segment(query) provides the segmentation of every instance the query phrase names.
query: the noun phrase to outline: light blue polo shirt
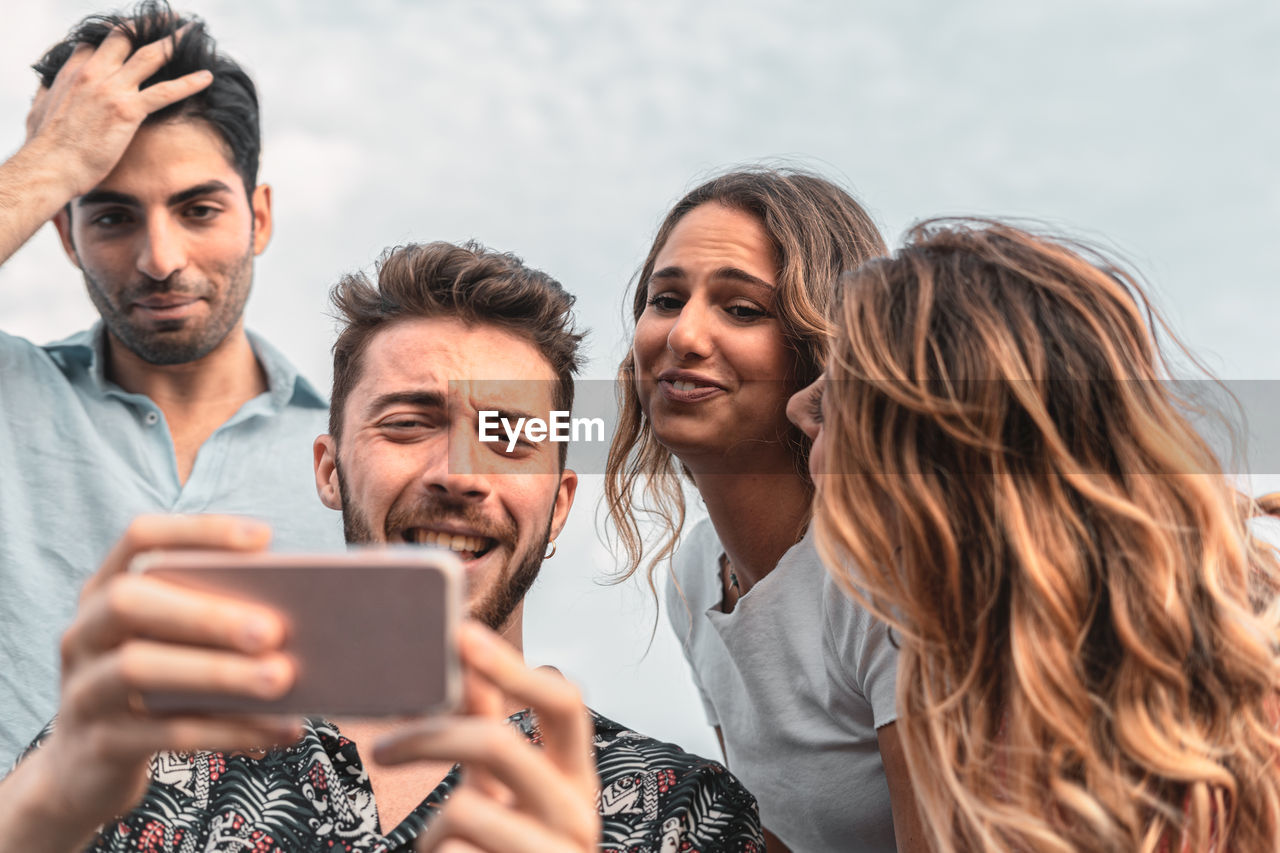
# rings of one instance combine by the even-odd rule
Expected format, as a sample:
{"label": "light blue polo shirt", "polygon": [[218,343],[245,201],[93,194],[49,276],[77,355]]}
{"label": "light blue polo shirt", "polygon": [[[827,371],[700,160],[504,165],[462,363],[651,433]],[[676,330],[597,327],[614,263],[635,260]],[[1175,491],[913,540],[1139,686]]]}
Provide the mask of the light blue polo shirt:
{"label": "light blue polo shirt", "polygon": [[74,614],[80,589],[134,516],[146,513],[231,513],[261,518],[274,528],[273,548],[281,550],[341,549],[343,542],[340,515],[324,507],[317,497],[312,471],[312,442],[327,429],[327,403],[281,354],[252,333],[249,340],[268,379],[269,390],[249,401],[202,445],[185,486],[179,483],[173,444],[162,411],[146,396],[126,392],[103,376],[104,332],[100,323],[89,330],[44,347],[0,332],[0,777],[56,711],[59,685],[59,640]]}

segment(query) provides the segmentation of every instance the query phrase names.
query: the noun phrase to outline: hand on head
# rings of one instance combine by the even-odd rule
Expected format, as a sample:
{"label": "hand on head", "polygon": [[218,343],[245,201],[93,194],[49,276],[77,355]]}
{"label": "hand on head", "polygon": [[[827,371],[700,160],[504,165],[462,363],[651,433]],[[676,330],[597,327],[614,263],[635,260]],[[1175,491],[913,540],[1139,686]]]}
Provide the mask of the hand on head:
{"label": "hand on head", "polygon": [[[528,669],[517,652],[492,631],[472,621],[460,629],[458,646],[465,669],[467,715],[424,719],[377,743],[373,757],[382,764],[399,764],[414,760],[462,761],[466,777],[418,843],[419,851],[441,850],[461,842],[466,850],[507,851],[581,851],[597,849],[602,826],[596,804],[600,784],[592,748],[592,724],[576,687],[555,672]],[[543,747],[533,746],[506,721],[507,699],[533,708]]]}
{"label": "hand on head", "polygon": [[294,678],[293,664],[277,651],[284,639],[284,625],[272,610],[186,589],[127,571],[133,557],[148,550],[190,548],[261,551],[270,539],[270,529],[260,523],[230,516],[143,516],[133,522],[84,589],[76,617],[62,640],[62,693],[57,723],[47,740],[14,773],[38,774],[60,809],[57,820],[84,833],[133,807],[146,791],[149,757],[160,751],[233,750],[258,748],[295,739],[300,731],[297,719],[268,716],[151,715],[139,700],[150,691],[204,691],[274,699],[288,690]]}
{"label": "hand on head", "polygon": [[212,83],[213,73],[203,70],[141,88],[142,84],[166,64],[187,27],[182,27],[170,38],[160,39],[133,51],[130,36],[120,28],[113,31],[97,46],[81,43],[67,60],[50,88],[39,87],[27,119],[27,144],[41,143],[56,153],[70,199],[91,190],[108,175],[129,144],[138,128],[149,115],[200,91]]}

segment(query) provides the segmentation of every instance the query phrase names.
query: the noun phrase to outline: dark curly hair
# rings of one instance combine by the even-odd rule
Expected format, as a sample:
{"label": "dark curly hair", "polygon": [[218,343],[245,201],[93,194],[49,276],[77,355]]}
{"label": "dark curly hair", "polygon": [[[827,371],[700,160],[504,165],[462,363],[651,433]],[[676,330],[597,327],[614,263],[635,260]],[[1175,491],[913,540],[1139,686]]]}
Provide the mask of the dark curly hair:
{"label": "dark curly hair", "polygon": [[39,74],[43,85],[49,87],[73,52],[81,44],[100,45],[113,30],[121,30],[130,37],[133,52],[148,44],[171,37],[183,26],[190,26],[178,39],[171,57],[160,69],[143,83],[143,88],[202,70],[213,73],[213,82],[203,90],[148,116],[144,125],[179,119],[203,120],[218,133],[227,146],[230,161],[241,178],[247,195],[251,195],[256,183],[261,149],[259,103],[255,85],[240,65],[217,50],[216,42],[208,32],[203,21],[196,17],[185,17],[175,12],[162,0],[145,0],[126,13],[88,16],[72,27],[66,38],[51,48],[32,67]]}

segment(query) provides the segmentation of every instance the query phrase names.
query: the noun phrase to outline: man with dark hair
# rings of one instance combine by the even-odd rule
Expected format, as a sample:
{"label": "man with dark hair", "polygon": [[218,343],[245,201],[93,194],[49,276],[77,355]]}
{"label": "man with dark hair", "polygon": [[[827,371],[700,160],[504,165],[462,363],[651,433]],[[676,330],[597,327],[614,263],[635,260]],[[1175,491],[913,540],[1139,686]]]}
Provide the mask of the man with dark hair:
{"label": "man with dark hair", "polygon": [[[451,548],[464,563],[469,610],[493,632],[470,622],[458,639],[468,676],[471,715],[409,722],[311,719],[286,726],[263,718],[149,715],[140,696],[198,685],[211,692],[272,698],[289,689],[294,668],[278,654],[284,628],[272,613],[123,571],[136,552],[174,546],[257,550],[267,532],[224,517],[154,517],[137,520],[91,581],[63,645],[68,662],[57,723],[0,787],[0,837],[26,849],[76,850],[92,838],[92,850],[145,849],[405,850],[429,824],[421,850],[453,837],[478,850],[764,851],[754,800],[724,768],[584,710],[576,690],[557,674],[528,669],[523,662],[523,597],[568,516],[578,479],[551,442],[530,441],[512,449],[479,440],[480,412],[494,410],[543,418],[572,399],[579,340],[570,311],[573,300],[554,279],[476,244],[403,246],[383,256],[375,285],[361,276],[346,277],[333,291],[343,328],[335,345],[333,429],[315,441],[315,482],[322,502],[344,514],[348,538],[354,544],[425,544]],[[292,744],[262,753],[253,749],[274,740]],[[410,678],[414,662],[396,659]]]}
{"label": "man with dark hair", "polygon": [[309,443],[324,425],[325,402],[279,353],[244,329],[242,314],[252,280],[254,257],[266,247],[272,231],[270,187],[257,181],[260,140],[257,96],[253,83],[234,62],[222,55],[200,21],[181,18],[162,3],[147,2],[125,16],[85,18],[35,66],[42,80],[27,120],[26,144],[0,167],[0,264],[8,260],[45,221],[53,220],[69,259],[83,272],[86,289],[102,320],[91,329],[45,347],[0,332],[0,460],[5,472],[0,481],[0,597],[0,774],[51,714],[57,701],[59,635],[74,613],[77,593],[112,541],[141,513],[220,511],[269,519],[280,546],[338,545],[338,528],[307,496]]}
{"label": "man with dark hair", "polygon": [[[577,349],[583,336],[572,329],[572,296],[547,274],[527,267],[512,255],[490,252],[475,244],[459,246],[440,243],[400,247],[383,255],[377,287],[360,275],[346,276],[333,290],[333,302],[343,327],[334,345],[334,371],[328,435],[316,439],[315,451],[321,498],[330,507],[342,510],[345,535],[349,543],[421,542],[432,534],[457,533],[456,524],[434,532],[412,523],[417,516],[407,511],[393,512],[379,527],[367,512],[367,504],[351,500],[352,480],[363,483],[364,477],[342,477],[339,458],[358,452],[338,453],[343,440],[373,460],[386,445],[378,440],[385,432],[352,430],[346,423],[351,409],[364,418],[365,408],[348,402],[366,376],[371,350],[390,328],[412,323],[440,328],[439,340],[450,340],[455,332],[499,353],[513,349],[505,338],[516,337],[526,351],[531,345],[552,371],[540,381],[499,381],[529,370],[515,363],[506,366],[509,375],[483,377],[459,367],[463,352],[429,352],[406,369],[422,369],[433,375],[452,370],[452,381],[416,397],[396,398],[397,413],[409,418],[429,414],[433,423],[476,434],[478,429],[457,420],[467,408],[461,401],[448,399],[463,394],[488,399],[490,411],[528,413],[519,400],[531,397],[530,405],[548,399],[547,411],[572,409],[575,374],[580,367]],[[466,558],[477,559],[505,547],[507,553],[495,554],[509,565],[506,580],[471,606],[473,615],[497,631],[518,608],[537,575],[548,536],[518,545],[509,539],[515,526],[500,520],[473,521],[466,535],[441,537],[440,545],[463,551]],[[553,444],[561,476],[566,510],[576,488],[577,475],[565,469],[567,442]],[[528,466],[533,449],[510,452],[495,444],[503,453],[501,473],[508,475]],[[451,470],[472,467],[468,459],[441,457]],[[381,481],[387,472],[375,463],[360,465],[360,472],[371,472]],[[442,498],[432,510],[435,515],[448,515]],[[484,552],[475,555],[465,548],[480,541]],[[444,491],[439,488],[426,497],[433,500]],[[527,535],[547,534],[535,526]]]}

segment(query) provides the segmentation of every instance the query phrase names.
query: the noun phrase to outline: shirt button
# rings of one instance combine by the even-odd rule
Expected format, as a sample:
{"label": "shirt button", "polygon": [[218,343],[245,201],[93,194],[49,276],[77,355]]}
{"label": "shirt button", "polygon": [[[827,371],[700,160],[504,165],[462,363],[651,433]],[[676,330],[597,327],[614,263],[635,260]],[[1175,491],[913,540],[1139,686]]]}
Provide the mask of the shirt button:
{"label": "shirt button", "polygon": [[155,411],[150,411],[145,414],[144,420],[147,425],[155,425],[159,420],[159,416]]}

